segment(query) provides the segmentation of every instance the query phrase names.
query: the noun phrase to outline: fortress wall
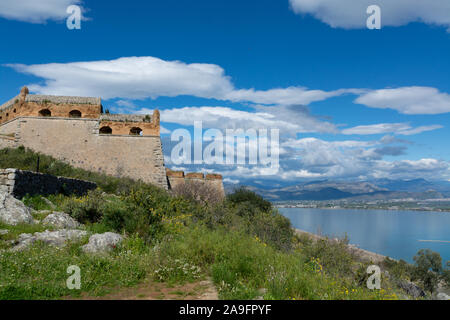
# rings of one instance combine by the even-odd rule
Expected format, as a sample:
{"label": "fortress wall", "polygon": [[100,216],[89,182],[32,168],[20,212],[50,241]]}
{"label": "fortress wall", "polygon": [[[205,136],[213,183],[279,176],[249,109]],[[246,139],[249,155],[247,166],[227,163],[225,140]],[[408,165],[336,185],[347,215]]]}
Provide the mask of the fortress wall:
{"label": "fortress wall", "polygon": [[0,169],[0,191],[10,194],[19,199],[23,198],[26,194],[32,195],[39,194],[44,195],[64,193],[68,195],[75,194],[80,196],[86,194],[89,190],[96,189],[97,185],[95,183],[82,180],[60,177],[39,173],[14,169]]}
{"label": "fortress wall", "polygon": [[18,124],[19,126],[19,121],[11,121],[9,122],[4,124],[0,126],[0,149],[7,148],[14,148],[18,146],[17,144],[17,140],[19,129]]}
{"label": "fortress wall", "polygon": [[108,121],[102,120],[99,127],[107,126],[111,128],[114,135],[130,135],[130,129],[134,127],[139,127],[142,131],[143,135],[148,136],[160,136],[160,131],[159,125],[157,126],[151,122],[126,122]]}
{"label": "fortress wall", "polygon": [[159,136],[128,136],[102,135],[98,134],[99,126],[99,120],[64,118],[45,118],[23,117],[6,124],[11,126],[15,122],[20,122],[18,145],[22,145],[35,151],[49,155],[66,162],[76,167],[119,177],[128,177],[157,185],[163,188],[168,189],[167,180],[164,165],[161,141]]}
{"label": "fortress wall", "polygon": [[166,172],[169,183],[171,189],[176,189],[176,188],[185,184],[190,181],[199,182],[207,184],[211,188],[215,190],[225,198],[225,193],[222,176],[217,174],[207,174],[205,178],[204,173],[186,173],[186,174],[182,171],[172,171],[167,168]]}

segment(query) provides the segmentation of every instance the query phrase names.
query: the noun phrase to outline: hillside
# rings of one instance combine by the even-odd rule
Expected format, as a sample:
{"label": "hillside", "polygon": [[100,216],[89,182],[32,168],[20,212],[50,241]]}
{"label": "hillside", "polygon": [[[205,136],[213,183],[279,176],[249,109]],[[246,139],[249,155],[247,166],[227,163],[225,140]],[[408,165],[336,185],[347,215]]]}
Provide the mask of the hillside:
{"label": "hillside", "polygon": [[[382,179],[370,181],[331,181],[327,180],[307,182],[290,186],[270,188],[270,185],[262,186],[253,184],[249,188],[253,191],[272,201],[309,200],[340,200],[344,199],[355,200],[380,200],[409,199],[420,200],[450,198],[450,183],[445,181],[428,181],[423,179],[407,180],[397,180]],[[226,186],[228,191],[232,191],[234,186]]]}
{"label": "hillside", "polygon": [[[367,266],[372,262],[362,260],[349,249],[346,239],[313,241],[308,237],[296,235],[289,221],[274,209],[271,203],[250,191],[241,188],[223,200],[203,202],[188,188],[181,197],[156,187],[131,181],[122,181],[116,178],[92,174],[92,178],[102,183],[101,187],[82,197],[60,194],[44,198],[39,195],[22,199],[23,203],[32,209],[34,222],[30,224],[9,225],[1,221],[0,246],[0,299],[39,299],[84,298],[95,299],[107,294],[117,297],[123,295],[137,297],[131,292],[152,292],[155,283],[160,283],[159,288],[193,288],[203,281],[211,281],[221,299],[387,299],[408,298],[407,293],[397,286],[394,278],[384,279],[381,291],[367,289],[365,282]],[[76,222],[76,232],[84,237],[68,243],[56,242],[57,249],[46,242],[54,243],[54,235],[69,234],[56,225],[51,227],[44,223],[51,214],[66,215]],[[23,149],[13,150],[0,150],[1,167],[13,163],[25,169],[33,164],[36,154]],[[89,178],[91,173],[72,168],[49,157],[42,157],[44,170],[50,172],[63,170],[66,175]],[[67,272],[62,266],[75,264],[83,270],[83,284],[79,290],[69,290],[66,286]],[[104,255],[90,254],[91,237],[107,236],[119,239]],[[188,292],[182,292],[179,298],[193,296]],[[30,242],[34,238],[42,240]]]}

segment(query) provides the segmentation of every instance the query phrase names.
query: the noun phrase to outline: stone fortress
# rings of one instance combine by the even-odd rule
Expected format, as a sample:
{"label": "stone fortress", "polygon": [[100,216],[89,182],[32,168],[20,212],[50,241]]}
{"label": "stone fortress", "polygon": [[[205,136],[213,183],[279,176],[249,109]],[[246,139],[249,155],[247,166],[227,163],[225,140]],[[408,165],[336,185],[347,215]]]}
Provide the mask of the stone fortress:
{"label": "stone fortress", "polygon": [[165,189],[169,189],[190,179],[207,183],[223,192],[222,176],[209,173],[206,177],[201,173],[187,174],[183,172],[174,172],[165,168],[160,132],[160,114],[158,110],[154,110],[153,115],[105,114],[100,98],[38,95],[29,94],[28,88],[23,87],[19,95],[0,106],[0,149],[23,146],[30,149],[53,157],[76,167],[91,171],[103,173],[118,177],[127,177],[153,184]]}

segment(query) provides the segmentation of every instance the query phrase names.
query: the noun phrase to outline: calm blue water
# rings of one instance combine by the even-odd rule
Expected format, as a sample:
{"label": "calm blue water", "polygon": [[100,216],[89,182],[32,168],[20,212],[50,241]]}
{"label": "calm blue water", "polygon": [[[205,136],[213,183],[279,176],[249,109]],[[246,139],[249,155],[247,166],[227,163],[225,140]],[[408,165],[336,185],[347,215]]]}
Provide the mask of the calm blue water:
{"label": "calm blue water", "polygon": [[413,257],[418,250],[427,248],[440,253],[444,262],[450,260],[450,243],[421,242],[418,240],[437,240],[450,241],[450,213],[438,212],[397,211],[375,210],[323,209],[280,208],[279,212],[290,219],[294,227],[308,232],[331,236],[341,237],[347,234],[351,243],[357,245],[361,248],[397,259],[403,259],[409,262],[413,262]]}

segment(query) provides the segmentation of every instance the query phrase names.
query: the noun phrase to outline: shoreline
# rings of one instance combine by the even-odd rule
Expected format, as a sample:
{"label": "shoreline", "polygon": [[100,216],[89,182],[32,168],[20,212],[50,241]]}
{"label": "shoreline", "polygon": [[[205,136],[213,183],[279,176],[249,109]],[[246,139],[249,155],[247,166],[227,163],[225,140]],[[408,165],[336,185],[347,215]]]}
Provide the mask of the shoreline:
{"label": "shoreline", "polygon": [[310,209],[333,210],[350,210],[373,211],[387,211],[408,212],[412,212],[435,213],[450,213],[450,210],[435,210],[437,209],[429,210],[424,209],[406,208],[402,209],[382,208],[369,208],[337,207],[305,207],[285,206],[281,205],[281,206],[275,204],[274,207],[278,209]]}
{"label": "shoreline", "polygon": [[[387,258],[394,260],[397,260],[390,257],[373,252],[363,249],[360,248],[353,244],[348,244],[347,246],[350,252],[354,254],[360,259],[367,262],[380,263],[381,263]],[[327,239],[334,240],[329,238],[312,233],[305,231],[300,229],[294,228],[294,232],[298,235],[305,235],[311,238],[316,241],[318,240],[322,240]]]}

